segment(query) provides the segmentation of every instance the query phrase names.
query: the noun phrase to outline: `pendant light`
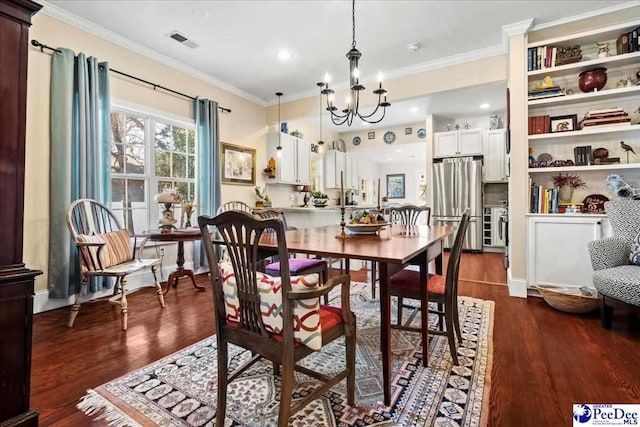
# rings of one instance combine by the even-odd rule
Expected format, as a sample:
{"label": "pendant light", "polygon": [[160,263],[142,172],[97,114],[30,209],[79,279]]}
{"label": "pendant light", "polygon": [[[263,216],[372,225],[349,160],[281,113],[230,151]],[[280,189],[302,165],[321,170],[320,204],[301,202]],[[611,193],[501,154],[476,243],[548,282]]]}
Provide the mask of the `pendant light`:
{"label": "pendant light", "polygon": [[278,136],[279,134],[278,146],[276,147],[277,151],[277,156],[280,157],[282,156],[281,136],[282,132],[281,113],[281,96],[284,94],[281,92],[276,92],[275,95],[278,96],[278,111],[279,131]]}
{"label": "pendant light", "polygon": [[[320,95],[320,137],[318,141],[318,145],[324,145],[324,143],[322,135],[323,131],[322,124],[323,107],[322,98],[322,92]],[[318,82],[317,85],[319,88],[323,88],[326,84],[323,82]]]}

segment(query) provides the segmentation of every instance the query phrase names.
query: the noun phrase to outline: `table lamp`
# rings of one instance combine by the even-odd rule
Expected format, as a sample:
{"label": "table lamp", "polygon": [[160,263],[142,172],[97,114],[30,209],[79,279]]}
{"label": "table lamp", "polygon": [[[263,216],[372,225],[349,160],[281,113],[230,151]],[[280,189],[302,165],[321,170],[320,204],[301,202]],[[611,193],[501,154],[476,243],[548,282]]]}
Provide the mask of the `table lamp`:
{"label": "table lamp", "polygon": [[177,221],[174,214],[173,205],[182,202],[181,196],[174,191],[165,191],[154,196],[154,202],[164,205],[165,210],[161,212],[161,217],[158,222],[162,233],[168,233],[177,227],[173,226]]}

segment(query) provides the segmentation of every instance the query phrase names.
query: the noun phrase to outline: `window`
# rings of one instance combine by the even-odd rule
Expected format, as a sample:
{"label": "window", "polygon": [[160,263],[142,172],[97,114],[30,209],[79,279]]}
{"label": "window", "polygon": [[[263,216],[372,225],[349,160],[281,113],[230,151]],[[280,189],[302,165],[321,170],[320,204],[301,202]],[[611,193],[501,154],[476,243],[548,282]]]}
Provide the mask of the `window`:
{"label": "window", "polygon": [[[192,126],[173,122],[165,119],[126,110],[113,110],[111,114],[111,161],[112,189],[111,208],[126,228],[133,232],[139,232],[156,227],[159,216],[160,208],[153,200],[155,194],[168,189],[175,189],[187,201],[193,201],[195,197],[195,132]],[[181,217],[180,207],[175,207],[176,219]]]}

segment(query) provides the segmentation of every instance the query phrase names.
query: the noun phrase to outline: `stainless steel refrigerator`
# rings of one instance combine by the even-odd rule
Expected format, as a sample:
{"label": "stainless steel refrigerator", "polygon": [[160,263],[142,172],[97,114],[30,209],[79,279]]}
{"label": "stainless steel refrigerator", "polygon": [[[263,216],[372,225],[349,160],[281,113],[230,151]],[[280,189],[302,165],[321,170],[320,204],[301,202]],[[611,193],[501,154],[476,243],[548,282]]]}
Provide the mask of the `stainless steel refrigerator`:
{"label": "stainless steel refrigerator", "polygon": [[[459,158],[444,158],[442,162],[433,164],[434,202],[433,217],[435,225],[452,225],[457,227],[465,209],[470,208],[470,223],[464,241],[463,250],[482,251],[482,160],[476,160],[472,157],[461,157]],[[455,235],[451,235],[444,244],[447,249],[453,245]]]}

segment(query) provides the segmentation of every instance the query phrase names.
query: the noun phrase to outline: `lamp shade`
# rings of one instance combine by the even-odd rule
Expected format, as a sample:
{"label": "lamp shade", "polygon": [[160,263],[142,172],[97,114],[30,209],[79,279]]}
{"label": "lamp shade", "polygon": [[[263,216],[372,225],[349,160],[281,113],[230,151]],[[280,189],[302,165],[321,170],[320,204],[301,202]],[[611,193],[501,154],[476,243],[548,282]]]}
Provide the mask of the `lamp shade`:
{"label": "lamp shade", "polygon": [[173,191],[163,191],[165,192],[158,193],[154,198],[154,202],[159,203],[181,203],[182,201],[182,197],[177,193]]}

